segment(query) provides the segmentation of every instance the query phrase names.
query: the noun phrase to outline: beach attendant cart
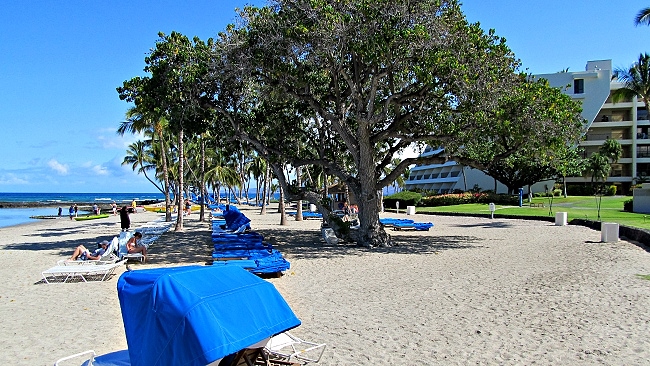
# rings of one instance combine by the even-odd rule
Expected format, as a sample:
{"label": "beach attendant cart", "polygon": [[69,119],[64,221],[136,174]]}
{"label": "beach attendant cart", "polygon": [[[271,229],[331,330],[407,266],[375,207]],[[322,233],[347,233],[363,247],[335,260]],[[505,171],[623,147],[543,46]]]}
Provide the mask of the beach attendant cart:
{"label": "beach attendant cart", "polygon": [[237,266],[185,266],[131,271],[123,273],[118,282],[118,294],[127,342],[128,350],[90,358],[88,365],[131,365],[135,366],[152,365],[158,366],[173,365],[197,366],[214,365],[243,365],[274,364],[292,365],[292,362],[268,360],[268,354],[262,351],[270,338],[300,325],[300,322],[273,284]]}

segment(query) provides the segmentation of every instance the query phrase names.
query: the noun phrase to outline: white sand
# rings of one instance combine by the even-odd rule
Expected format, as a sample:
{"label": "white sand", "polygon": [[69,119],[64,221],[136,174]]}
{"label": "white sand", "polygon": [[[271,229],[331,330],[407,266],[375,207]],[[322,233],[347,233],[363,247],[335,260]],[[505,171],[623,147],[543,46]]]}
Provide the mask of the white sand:
{"label": "white sand", "polygon": [[[319,222],[314,220],[279,225],[279,215],[273,212],[261,217],[256,211],[247,210],[253,229],[270,238],[291,262],[292,268],[282,278],[272,279],[304,324],[292,332],[306,339],[329,343],[320,365],[465,365],[470,364],[539,365],[646,365],[650,359],[650,282],[635,275],[650,274],[650,254],[627,241],[600,243],[600,233],[580,226],[557,227],[548,222],[416,215],[414,220],[435,222],[431,232],[389,231],[399,247],[368,250],[351,245],[326,246],[320,237]],[[58,219],[0,230],[0,319],[1,365],[49,365],[60,357],[92,348],[100,354],[127,348],[116,291],[117,275],[107,282],[40,284],[41,272],[70,254],[76,244],[91,244],[119,233],[119,219],[115,218],[82,222]],[[185,233],[166,233],[152,246],[149,265],[132,265],[132,269],[209,261],[209,224],[197,222],[198,214],[191,215]],[[131,215],[132,221],[150,221],[158,217],[155,213]]]}

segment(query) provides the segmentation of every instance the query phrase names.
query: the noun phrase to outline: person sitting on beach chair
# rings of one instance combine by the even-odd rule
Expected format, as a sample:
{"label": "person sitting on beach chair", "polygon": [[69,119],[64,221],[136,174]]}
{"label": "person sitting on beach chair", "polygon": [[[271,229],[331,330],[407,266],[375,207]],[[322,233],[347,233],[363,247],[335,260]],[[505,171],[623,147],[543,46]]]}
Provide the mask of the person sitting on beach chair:
{"label": "person sitting on beach chair", "polygon": [[142,233],[138,232],[135,232],[133,236],[128,240],[126,244],[127,250],[129,254],[137,253],[141,253],[143,256],[143,263],[147,262],[146,261],[147,252],[147,248],[144,246],[138,244],[138,239],[139,241],[142,237]]}
{"label": "person sitting on beach chair", "polygon": [[84,245],[80,245],[76,248],[71,257],[71,260],[78,260],[76,259],[85,260],[99,260],[105,252],[109,244],[109,243],[106,239],[99,244],[99,247],[91,253]]}

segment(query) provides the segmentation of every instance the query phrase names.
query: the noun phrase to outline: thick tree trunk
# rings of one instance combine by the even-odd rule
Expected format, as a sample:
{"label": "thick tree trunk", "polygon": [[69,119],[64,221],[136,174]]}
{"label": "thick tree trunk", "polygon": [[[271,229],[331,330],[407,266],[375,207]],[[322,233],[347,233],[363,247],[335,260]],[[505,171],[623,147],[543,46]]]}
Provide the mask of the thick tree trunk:
{"label": "thick tree trunk", "polygon": [[179,184],[178,188],[177,211],[177,220],[175,228],[175,231],[183,231],[183,188],[184,177],[183,164],[185,158],[184,155],[183,133],[183,129],[181,128],[178,134],[179,160],[179,170],[178,174]]}
{"label": "thick tree trunk", "polygon": [[373,159],[374,153],[373,148],[370,143],[367,132],[359,128],[359,154],[358,175],[354,185],[347,184],[354,193],[359,209],[358,217],[360,226],[358,230],[351,230],[351,235],[357,243],[359,245],[367,247],[382,247],[391,246],[390,237],[379,223],[378,195],[376,185],[377,178],[375,172],[376,165]]}

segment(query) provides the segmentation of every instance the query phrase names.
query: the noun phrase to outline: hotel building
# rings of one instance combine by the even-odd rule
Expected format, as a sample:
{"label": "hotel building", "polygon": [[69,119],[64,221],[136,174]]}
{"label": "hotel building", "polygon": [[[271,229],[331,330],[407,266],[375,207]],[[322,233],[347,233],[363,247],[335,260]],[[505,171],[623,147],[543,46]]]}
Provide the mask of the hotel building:
{"label": "hotel building", "polygon": [[[586,70],[577,72],[563,72],[536,75],[534,77],[548,79],[550,86],[563,88],[563,92],[582,104],[582,116],[587,122],[587,133],[580,145],[584,150],[586,158],[597,151],[607,138],[615,139],[622,145],[623,151],[621,159],[613,165],[607,182],[618,185],[621,193],[627,192],[632,184],[647,176],[650,178],[650,146],[648,113],[641,99],[636,97],[614,104],[611,99],[611,92],[622,87],[622,83],[612,79],[613,72],[611,60],[587,61]],[[412,168],[405,188],[411,190],[415,188],[443,193],[447,193],[457,190],[466,191],[477,185],[483,190],[495,190],[499,193],[507,193],[506,186],[478,170],[460,165],[454,162],[449,162],[444,164],[418,165]],[[547,187],[552,187],[553,181],[536,183],[532,188],[533,192],[543,191]],[[567,183],[590,183],[590,177],[567,177]],[[437,154],[440,150],[427,147],[421,156]],[[528,187],[522,187],[526,192]]]}

